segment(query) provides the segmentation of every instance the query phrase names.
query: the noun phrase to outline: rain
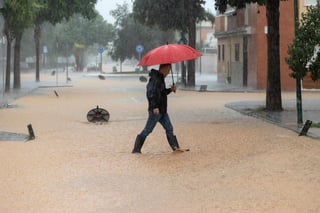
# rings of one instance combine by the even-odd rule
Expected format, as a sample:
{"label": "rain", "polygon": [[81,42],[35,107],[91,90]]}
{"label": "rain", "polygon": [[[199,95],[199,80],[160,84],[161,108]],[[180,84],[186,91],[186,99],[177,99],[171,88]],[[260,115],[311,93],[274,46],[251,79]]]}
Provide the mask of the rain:
{"label": "rain", "polygon": [[[296,81],[289,72],[282,49],[280,56],[282,78],[281,103],[281,110],[268,110],[267,63],[267,44],[268,32],[265,6],[257,4],[237,5],[222,5],[223,1],[180,0],[174,1],[147,0],[153,5],[147,5],[145,0],[105,0],[73,1],[44,1],[32,0],[35,6],[15,4],[5,0],[0,2],[0,129],[0,212],[173,212],[316,212],[320,207],[318,200],[320,193],[320,140],[319,86],[307,76],[302,79],[303,111],[303,123],[299,122],[297,111]],[[159,64],[171,63],[171,69],[163,78],[167,89],[168,113],[182,152],[176,152],[172,147],[161,124],[157,124],[137,153],[132,153],[137,135],[145,127],[149,114],[146,90],[152,72],[160,75]],[[293,38],[293,14],[282,8],[293,8],[293,1],[280,1],[280,10],[292,19],[283,20],[281,35],[289,43]],[[196,13],[188,13],[188,2],[197,3],[192,7]],[[155,17],[149,16],[144,8],[154,9]],[[186,23],[191,14],[198,14],[191,24]],[[305,44],[306,49],[310,49],[313,55],[314,44]],[[147,57],[155,55],[155,49],[160,50],[150,63]],[[317,66],[317,58],[311,62],[309,69]],[[260,21],[257,26],[249,25],[256,19]],[[85,6],[79,2],[92,2]],[[165,52],[170,48],[174,48],[174,52]]]}

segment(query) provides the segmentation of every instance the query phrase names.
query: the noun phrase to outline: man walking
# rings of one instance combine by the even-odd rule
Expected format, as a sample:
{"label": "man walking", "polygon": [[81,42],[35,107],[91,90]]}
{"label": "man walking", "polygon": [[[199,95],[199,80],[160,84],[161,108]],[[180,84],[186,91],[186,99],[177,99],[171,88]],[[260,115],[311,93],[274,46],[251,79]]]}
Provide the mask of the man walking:
{"label": "man walking", "polygon": [[150,77],[149,81],[147,85],[147,89],[146,93],[148,101],[148,111],[149,115],[145,126],[141,133],[137,135],[132,153],[141,153],[141,149],[147,136],[151,133],[158,122],[162,125],[166,132],[167,139],[169,144],[173,151],[183,151],[179,146],[176,136],[174,135],[173,128],[169,116],[167,112],[167,95],[171,93],[176,91],[176,86],[172,84],[171,88],[166,88],[165,82],[165,78],[169,73],[171,69],[171,64],[161,64],[158,70],[152,69],[149,75]]}

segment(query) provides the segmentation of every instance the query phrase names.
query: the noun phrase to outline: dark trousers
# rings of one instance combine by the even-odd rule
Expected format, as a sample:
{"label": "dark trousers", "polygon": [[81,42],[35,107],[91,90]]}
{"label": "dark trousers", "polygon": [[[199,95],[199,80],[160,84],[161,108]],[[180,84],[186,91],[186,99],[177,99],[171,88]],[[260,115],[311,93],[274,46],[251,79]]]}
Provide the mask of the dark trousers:
{"label": "dark trousers", "polygon": [[168,138],[172,138],[174,137],[173,128],[168,113],[163,113],[156,115],[150,109],[149,114],[145,127],[140,134],[140,135],[142,138],[146,138],[153,130],[157,123],[158,122],[162,125],[166,132],[167,139]]}

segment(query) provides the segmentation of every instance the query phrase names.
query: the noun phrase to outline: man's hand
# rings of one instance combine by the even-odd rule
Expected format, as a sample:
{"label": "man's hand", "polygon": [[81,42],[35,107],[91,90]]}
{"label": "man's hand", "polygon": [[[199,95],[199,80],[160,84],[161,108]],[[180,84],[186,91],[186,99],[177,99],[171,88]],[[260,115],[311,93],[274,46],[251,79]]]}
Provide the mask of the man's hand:
{"label": "man's hand", "polygon": [[155,108],[154,107],[153,112],[155,115],[159,115],[160,111],[159,113],[159,108]]}
{"label": "man's hand", "polygon": [[176,91],[176,85],[174,83],[171,87],[171,91],[175,93]]}

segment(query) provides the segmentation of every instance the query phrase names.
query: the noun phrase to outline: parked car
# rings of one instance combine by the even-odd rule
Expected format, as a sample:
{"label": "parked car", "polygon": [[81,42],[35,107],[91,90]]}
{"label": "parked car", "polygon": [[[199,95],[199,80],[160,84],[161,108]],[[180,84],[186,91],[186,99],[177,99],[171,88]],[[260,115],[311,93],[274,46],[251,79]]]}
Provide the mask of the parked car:
{"label": "parked car", "polygon": [[90,64],[87,64],[85,68],[87,72],[92,71],[98,71],[99,70],[97,64],[93,63],[88,63]]}
{"label": "parked car", "polygon": [[135,66],[135,68],[134,68],[136,72],[141,71],[142,71],[142,67],[140,66]]}

